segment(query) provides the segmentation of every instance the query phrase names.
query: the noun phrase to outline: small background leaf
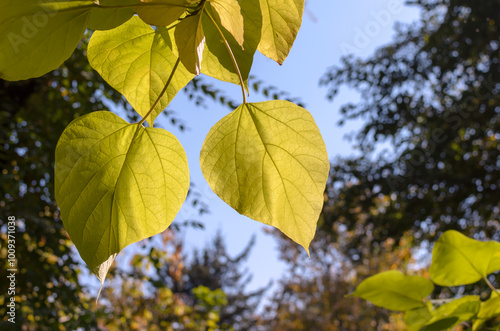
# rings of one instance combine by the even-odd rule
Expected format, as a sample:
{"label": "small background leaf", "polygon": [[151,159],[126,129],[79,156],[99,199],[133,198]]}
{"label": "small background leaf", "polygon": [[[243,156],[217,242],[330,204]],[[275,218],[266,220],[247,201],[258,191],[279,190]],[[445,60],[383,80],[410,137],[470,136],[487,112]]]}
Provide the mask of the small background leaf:
{"label": "small background leaf", "polygon": [[244,104],[218,122],[209,132],[202,148],[200,159],[203,174],[213,190],[223,200],[240,213],[260,222],[276,227],[307,250],[309,245],[315,234],[316,224],[323,205],[323,195],[329,170],[329,163],[325,145],[313,118],[306,110],[287,101],[270,101],[252,104]]}
{"label": "small background leaf", "polygon": [[380,307],[396,311],[404,311],[416,308],[426,307],[423,299],[432,293],[434,286],[431,281],[426,278],[419,276],[406,276],[396,270],[392,270],[383,272],[370,277],[361,282],[356,289],[351,295],[365,299]]}
{"label": "small background leaf", "polygon": [[489,274],[494,272],[500,269],[500,243],[492,241],[484,242],[479,241],[469,238],[454,230],[444,232],[434,246],[432,256],[432,261],[429,273],[433,282],[442,286],[455,286],[475,283]]}

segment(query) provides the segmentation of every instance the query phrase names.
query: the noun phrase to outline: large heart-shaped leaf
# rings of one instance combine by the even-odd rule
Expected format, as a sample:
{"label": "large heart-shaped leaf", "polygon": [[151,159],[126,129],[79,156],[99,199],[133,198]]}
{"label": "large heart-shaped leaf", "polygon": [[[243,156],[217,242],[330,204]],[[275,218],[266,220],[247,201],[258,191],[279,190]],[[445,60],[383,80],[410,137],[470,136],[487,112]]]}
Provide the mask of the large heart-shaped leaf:
{"label": "large heart-shaped leaf", "polygon": [[189,172],[186,155],[178,140],[170,133],[162,129],[154,128],[145,128],[139,124],[130,124],[112,113],[103,111],[89,114],[76,119],[67,127],[60,138],[56,148],[55,192],[64,225],[82,258],[103,283],[108,270],[114,257],[126,246],[164,231],[170,225],[185,199],[189,188]]}
{"label": "large heart-shaped leaf", "polygon": [[399,271],[395,270],[391,270],[377,274],[366,279],[358,285],[355,291],[349,296],[354,296],[362,298],[369,301],[378,306],[395,311],[404,311],[427,306],[422,300],[433,292],[434,286],[429,279],[419,276],[405,276]]}
{"label": "large heart-shaped leaf", "polygon": [[437,284],[443,286],[454,286],[470,284],[474,283],[490,274],[500,269],[500,243],[492,241],[484,242],[479,241],[469,238],[454,230],[444,232],[435,244],[433,249],[431,266],[429,271],[431,279]]}
{"label": "large heart-shaped leaf", "polygon": [[281,64],[287,57],[302,23],[302,19],[304,8],[304,0],[260,0],[260,5],[262,13],[262,34],[260,43],[258,49],[261,53]]}
{"label": "large heart-shaped leaf", "polygon": [[106,8],[91,0],[53,0],[49,1],[29,0],[22,1],[14,0],[2,0],[0,4],[0,78],[8,80],[21,80],[40,76],[58,67],[71,55],[81,38],[87,26],[94,29],[103,28],[107,29],[125,22],[133,15],[133,11],[128,8]]}
{"label": "large heart-shaped leaf", "polygon": [[238,212],[260,222],[276,227],[307,250],[315,234],[316,224],[323,205],[323,195],[329,170],[329,163],[324,142],[310,113],[295,104],[285,101],[271,101],[258,103],[245,103],[214,125],[208,134],[201,151],[200,161],[203,174],[215,193]]}
{"label": "large heart-shaped leaf", "polygon": [[145,116],[154,104],[167,83],[168,85],[166,92],[157,104],[148,121],[152,125],[155,119],[166,107],[171,101],[179,90],[183,88],[194,76],[180,63],[173,39],[173,31],[160,26],[155,30],[136,16],[117,28],[107,31],[98,31],[93,34],[88,47],[88,59],[93,68],[97,70],[108,83],[124,95],[132,106],[141,116]]}

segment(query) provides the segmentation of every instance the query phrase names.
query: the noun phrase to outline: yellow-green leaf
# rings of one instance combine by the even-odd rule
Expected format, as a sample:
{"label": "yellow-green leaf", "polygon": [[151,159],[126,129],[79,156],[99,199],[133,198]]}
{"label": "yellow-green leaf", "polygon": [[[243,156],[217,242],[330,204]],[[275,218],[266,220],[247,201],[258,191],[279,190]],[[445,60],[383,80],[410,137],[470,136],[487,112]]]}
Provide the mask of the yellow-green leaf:
{"label": "yellow-green leaf", "polygon": [[480,298],[476,295],[468,295],[443,304],[432,311],[432,317],[426,324],[425,330],[429,331],[434,330],[439,331],[444,328],[448,329],[462,322],[470,320],[478,313],[480,305]]}
{"label": "yellow-green leaf", "polygon": [[164,231],[171,223],[185,200],[189,186],[189,171],[185,152],[175,136],[165,130],[156,128],[145,128],[141,125],[128,123],[111,112],[102,111],[89,114],[76,119],[67,127],[60,138],[56,148],[55,193],[64,225],[82,258],[103,283],[106,274],[115,256],[126,246]]}
{"label": "yellow-green leaf", "polygon": [[[87,26],[93,29],[108,29],[127,21],[133,14],[133,10],[126,8],[107,8],[91,0],[53,0],[49,1],[27,0],[23,1],[13,0],[1,0],[0,8],[0,78],[7,80],[20,80],[38,77],[60,66],[73,52],[81,38]],[[107,0],[106,3],[118,0]]]}
{"label": "yellow-green leaf", "polygon": [[[224,42],[224,38],[227,41],[235,57],[245,85],[247,81],[253,61],[254,55],[260,40],[261,18],[260,8],[258,6],[258,2],[254,3],[247,1],[240,1],[241,11],[244,21],[244,36],[243,49],[238,43],[230,32],[216,22],[224,37],[223,39],[218,29],[206,14],[203,18],[203,27],[206,38],[206,44],[203,56],[202,67],[202,73],[220,80],[240,85],[239,77],[231,56]],[[211,1],[206,6],[206,10],[213,13],[211,6]]]}
{"label": "yellow-green leaf", "polygon": [[203,53],[205,46],[205,37],[202,25],[202,14],[203,10],[201,10],[196,14],[185,18],[176,26],[175,33],[175,39],[178,49],[180,59],[186,68],[193,74],[199,75],[201,71]]}
{"label": "yellow-green leaf", "polygon": [[404,320],[407,327],[409,331],[419,331],[427,322],[432,317],[429,311],[428,307],[414,308],[416,309],[407,310],[404,315]]}
{"label": "yellow-green leaf", "polygon": [[489,299],[481,303],[480,309],[478,313],[477,318],[473,325],[473,330],[476,330],[483,324],[488,320],[498,316],[500,316],[500,295],[498,295],[493,292]]}
{"label": "yellow-green leaf", "polygon": [[475,283],[489,274],[494,272],[500,270],[500,243],[493,241],[484,242],[471,239],[456,231],[451,230],[445,232],[438,240],[435,244],[433,249],[431,266],[429,271],[430,276],[434,283],[443,286],[457,286]]}
{"label": "yellow-green leaf", "polygon": [[302,23],[302,19],[304,7],[304,0],[260,0],[260,5],[262,12],[262,31],[261,40],[258,49],[261,53],[281,64],[287,57]]}
{"label": "yellow-green leaf", "polygon": [[154,104],[162,90],[168,82],[168,88],[147,121],[152,125],[156,117],[161,113],[174,97],[178,91],[184,87],[194,76],[178,61],[178,57],[173,39],[173,31],[160,26],[155,30],[136,16],[126,23],[112,30],[106,31],[97,31],[93,34],[88,47],[88,58],[90,63],[110,85],[122,93],[133,107],[141,116],[145,116]]}
{"label": "yellow-green leaf", "polygon": [[191,6],[192,1],[188,0],[142,0],[142,5],[136,7],[136,12],[143,21],[149,24],[157,26],[167,26],[173,23],[181,17],[185,12],[187,8]]}
{"label": "yellow-green leaf", "polygon": [[267,102],[243,104],[212,127],[206,138],[201,151],[200,160],[202,171],[210,186],[219,197],[240,213],[260,222],[276,227],[307,250],[315,234],[316,224],[323,205],[323,195],[329,171],[329,162],[324,142],[312,116],[305,109],[286,101],[269,101]]}
{"label": "yellow-green leaf", "polygon": [[209,3],[213,9],[214,15],[215,20],[223,26],[226,30],[230,32],[240,46],[243,47],[244,37],[244,24],[243,17],[241,13],[241,8],[237,0],[213,0],[209,2]]}
{"label": "yellow-green leaf", "polygon": [[0,4],[0,78],[7,80],[22,80],[40,76],[60,66],[73,52],[85,31],[87,19],[91,9],[97,7],[92,0],[81,1],[57,0],[49,2],[34,0],[21,1],[17,0],[2,0]]}
{"label": "yellow-green leaf", "polygon": [[366,279],[358,285],[356,289],[350,296],[355,296],[367,300],[380,307],[396,311],[404,311],[413,309],[426,307],[423,299],[432,293],[434,286],[431,281],[426,278],[419,276],[405,276],[400,271],[394,270],[382,272]]}

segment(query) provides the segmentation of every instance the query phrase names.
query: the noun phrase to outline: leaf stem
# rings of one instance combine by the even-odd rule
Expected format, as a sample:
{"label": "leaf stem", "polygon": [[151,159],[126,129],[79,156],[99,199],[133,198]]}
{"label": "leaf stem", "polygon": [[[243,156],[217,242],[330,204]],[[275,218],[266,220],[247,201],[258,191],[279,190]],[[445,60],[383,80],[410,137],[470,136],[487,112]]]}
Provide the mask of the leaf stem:
{"label": "leaf stem", "polygon": [[486,275],[484,278],[485,281],[492,291],[498,293],[499,291],[500,290],[496,289],[488,279]]}
{"label": "leaf stem", "polygon": [[158,104],[165,93],[172,80],[176,70],[180,62],[180,58],[178,58],[165,85],[163,89],[158,96],[156,100],[148,112],[137,124],[142,125],[153,111]]}
{"label": "leaf stem", "polygon": [[245,104],[247,103],[245,90],[244,83],[240,70],[235,57],[229,44],[223,33],[215,21],[206,8],[205,7],[204,11],[210,19],[218,31],[227,49],[232,60],[234,66],[237,72],[239,78],[242,91],[243,99],[243,103]]}

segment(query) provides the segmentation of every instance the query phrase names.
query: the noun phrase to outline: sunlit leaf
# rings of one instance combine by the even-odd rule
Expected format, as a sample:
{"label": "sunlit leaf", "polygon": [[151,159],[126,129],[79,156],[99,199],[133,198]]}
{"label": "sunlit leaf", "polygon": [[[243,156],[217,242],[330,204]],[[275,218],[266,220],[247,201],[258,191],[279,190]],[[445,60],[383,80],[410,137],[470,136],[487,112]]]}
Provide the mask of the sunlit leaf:
{"label": "sunlit leaf", "polygon": [[87,28],[94,30],[107,30],[112,29],[122,24],[128,20],[133,16],[135,12],[133,8],[122,8],[118,9],[114,8],[99,8],[91,11],[87,22]]}
{"label": "sunlit leaf", "polygon": [[262,12],[262,34],[260,43],[258,49],[261,53],[281,64],[286,58],[294,42],[301,25],[304,7],[304,0],[260,0],[260,5]]}
{"label": "sunlit leaf", "polygon": [[493,293],[491,297],[487,300],[481,303],[480,309],[477,316],[478,319],[474,322],[473,326],[473,330],[477,330],[485,322],[490,319],[496,317],[500,315],[500,295],[496,295]]}
{"label": "sunlit leaf", "polygon": [[432,263],[429,272],[433,282],[442,286],[455,286],[475,283],[475,282],[500,269],[500,243],[494,241],[482,242],[469,238],[454,230],[450,230],[445,232],[434,245],[432,256]]}
{"label": "sunlit leaf", "polygon": [[201,71],[203,53],[205,46],[205,37],[202,25],[202,9],[195,15],[189,16],[181,21],[176,27],[175,32],[175,39],[178,49],[180,59],[186,68],[193,74],[199,75]]}
{"label": "sunlit leaf", "polygon": [[[0,78],[8,80],[21,80],[40,76],[60,66],[73,52],[87,27],[94,29],[110,29],[128,20],[133,14],[133,10],[129,8],[106,8],[91,0],[53,0],[49,1],[29,0],[24,1],[10,0],[3,0],[0,4]],[[105,0],[104,3],[110,5],[119,0]]]}
{"label": "sunlit leaf", "polygon": [[440,331],[444,328],[450,328],[462,322],[470,320],[478,313],[481,302],[479,296],[473,295],[465,296],[446,303],[440,306],[431,312],[432,318],[427,323],[425,330],[431,331],[432,330]]}
{"label": "sunlit leaf", "polygon": [[[244,21],[244,38],[243,49],[235,39],[223,26],[219,26],[235,57],[245,85],[247,81],[253,61],[254,55],[260,40],[261,19],[261,15],[258,3],[254,3],[247,1],[240,1],[241,11]],[[206,38],[206,46],[203,54],[202,69],[202,73],[220,80],[236,84],[240,84],[239,77],[231,56],[218,30],[208,16],[204,14],[203,21],[203,27]],[[213,13],[209,2],[206,10]]]}
{"label": "sunlit leaf", "polygon": [[409,331],[419,331],[432,317],[427,307],[420,307],[422,308],[417,308],[406,311],[404,315],[404,320],[407,327]]}
{"label": "sunlit leaf", "polygon": [[76,119],[66,128],[58,142],[56,150],[55,192],[64,225],[82,258],[102,282],[113,259],[126,246],[164,231],[170,225],[185,199],[189,188],[189,172],[186,155],[178,140],[170,133],[162,129],[154,128],[145,128],[141,125],[128,123],[112,113],[103,111],[89,114]]}
{"label": "sunlit leaf", "polygon": [[218,122],[209,132],[202,148],[200,159],[203,174],[213,190],[223,200],[240,213],[260,222],[274,226],[307,250],[315,234],[316,224],[323,205],[323,195],[329,170],[329,164],[325,145],[312,116],[305,109],[286,101],[271,101],[267,102],[244,104]]}
{"label": "sunlit leaf", "polygon": [[244,37],[244,22],[243,17],[241,13],[241,8],[237,0],[213,0],[209,2],[213,10],[215,20],[221,24],[226,30],[230,32],[239,45],[243,47]]}
{"label": "sunlit leaf", "polygon": [[434,286],[431,281],[426,278],[419,276],[405,276],[400,272],[395,270],[391,270],[377,274],[366,279],[358,285],[355,291],[350,295],[362,298],[369,301],[378,306],[395,311],[404,311],[427,306],[422,300],[433,292]]}
{"label": "sunlit leaf", "polygon": [[142,5],[136,7],[136,12],[143,21],[149,24],[159,26],[167,26],[178,20],[190,5],[192,1],[186,0],[142,0]]}
{"label": "sunlit leaf", "polygon": [[86,23],[91,9],[97,7],[92,0],[83,1],[57,0],[49,2],[34,0],[19,1],[15,0],[1,0],[0,8],[0,78],[8,80],[21,80],[40,76],[60,66],[73,52],[81,38],[86,28]]}
{"label": "sunlit leaf", "polygon": [[156,117],[161,113],[174,97],[178,91],[184,87],[194,76],[181,63],[177,63],[178,58],[173,40],[173,32],[162,27],[154,29],[137,17],[133,17],[132,19],[115,29],[108,31],[98,31],[93,34],[88,47],[88,59],[93,68],[97,70],[108,83],[124,95],[132,106],[141,116],[145,116],[154,104],[167,82],[170,82],[166,92],[147,121],[152,125]]}

